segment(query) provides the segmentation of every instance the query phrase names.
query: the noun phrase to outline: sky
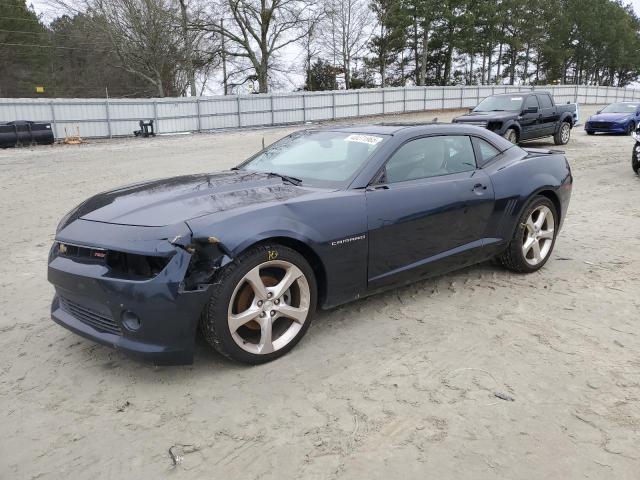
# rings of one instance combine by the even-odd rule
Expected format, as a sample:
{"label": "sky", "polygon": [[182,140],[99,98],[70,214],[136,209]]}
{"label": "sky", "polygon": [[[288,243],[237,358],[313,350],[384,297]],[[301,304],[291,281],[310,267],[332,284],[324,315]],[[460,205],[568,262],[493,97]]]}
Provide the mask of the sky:
{"label": "sky", "polygon": [[[50,21],[60,14],[61,9],[58,3],[56,5],[56,0],[27,0],[27,3],[32,5],[35,11],[40,15],[44,21]],[[285,51],[283,61],[286,63],[296,63],[300,61],[301,53],[296,49],[291,49],[291,51]],[[640,0],[623,0],[623,4],[632,5],[637,15],[640,16]],[[286,89],[290,89],[297,86],[303,81],[303,77],[298,78],[294,74],[294,78],[287,79],[293,84],[289,86],[282,85]],[[212,90],[208,87],[206,94],[215,94],[220,93],[216,85]],[[82,3],[78,0],[65,0],[68,4],[72,4]]]}
{"label": "sky", "polygon": [[[38,13],[43,15],[46,19],[54,18],[58,12],[59,14],[60,8],[55,6],[55,0],[27,0],[27,4],[28,3],[32,4],[34,8]],[[623,3],[633,5],[636,14],[640,16],[640,0],[623,0]],[[70,2],[73,3],[73,0]]]}

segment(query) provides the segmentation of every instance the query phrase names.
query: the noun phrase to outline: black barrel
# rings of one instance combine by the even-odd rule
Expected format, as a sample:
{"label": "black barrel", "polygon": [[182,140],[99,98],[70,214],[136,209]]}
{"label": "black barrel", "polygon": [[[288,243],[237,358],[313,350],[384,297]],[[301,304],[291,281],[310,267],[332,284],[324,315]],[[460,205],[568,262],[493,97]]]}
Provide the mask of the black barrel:
{"label": "black barrel", "polygon": [[31,145],[35,144],[39,145],[54,144],[54,138],[51,123],[27,121],[11,121],[13,122],[0,123],[0,148],[4,148],[25,145]]}

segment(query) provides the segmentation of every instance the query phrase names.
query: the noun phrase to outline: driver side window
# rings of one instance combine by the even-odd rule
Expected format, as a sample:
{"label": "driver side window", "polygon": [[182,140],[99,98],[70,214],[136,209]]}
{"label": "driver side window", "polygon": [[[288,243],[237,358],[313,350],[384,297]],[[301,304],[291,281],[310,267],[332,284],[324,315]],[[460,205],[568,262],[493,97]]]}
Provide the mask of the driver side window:
{"label": "driver side window", "polygon": [[389,183],[395,183],[462,172],[476,170],[475,157],[470,138],[466,136],[435,136],[412,140],[402,146],[388,161],[385,167],[384,182]]}

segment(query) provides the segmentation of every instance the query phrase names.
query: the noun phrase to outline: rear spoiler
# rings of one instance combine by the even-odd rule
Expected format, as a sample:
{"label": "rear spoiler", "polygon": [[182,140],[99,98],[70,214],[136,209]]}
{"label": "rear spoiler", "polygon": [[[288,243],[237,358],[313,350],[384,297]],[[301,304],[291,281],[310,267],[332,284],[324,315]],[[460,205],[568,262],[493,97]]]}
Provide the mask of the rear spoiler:
{"label": "rear spoiler", "polygon": [[541,155],[562,154],[565,154],[565,151],[561,150],[553,149],[531,148],[523,148],[526,152],[530,154]]}

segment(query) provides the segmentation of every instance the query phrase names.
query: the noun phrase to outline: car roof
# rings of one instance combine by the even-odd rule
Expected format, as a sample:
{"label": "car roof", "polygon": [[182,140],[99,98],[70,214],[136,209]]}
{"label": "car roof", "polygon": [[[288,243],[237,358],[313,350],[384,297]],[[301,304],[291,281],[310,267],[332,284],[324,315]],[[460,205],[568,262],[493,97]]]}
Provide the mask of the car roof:
{"label": "car roof", "polygon": [[550,95],[552,94],[548,91],[540,90],[534,90],[536,91],[516,92],[504,93],[500,93],[492,95],[490,96],[523,96],[537,94],[546,94]]}
{"label": "car roof", "polygon": [[308,129],[314,131],[328,131],[359,134],[374,135],[386,135],[396,137],[402,141],[415,137],[426,135],[467,135],[485,138],[497,147],[502,151],[506,150],[513,146],[510,142],[498,135],[482,127],[460,123],[450,123],[428,122],[420,123],[412,122],[399,122],[397,123],[359,124],[335,126],[326,126],[318,128]]}

